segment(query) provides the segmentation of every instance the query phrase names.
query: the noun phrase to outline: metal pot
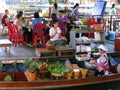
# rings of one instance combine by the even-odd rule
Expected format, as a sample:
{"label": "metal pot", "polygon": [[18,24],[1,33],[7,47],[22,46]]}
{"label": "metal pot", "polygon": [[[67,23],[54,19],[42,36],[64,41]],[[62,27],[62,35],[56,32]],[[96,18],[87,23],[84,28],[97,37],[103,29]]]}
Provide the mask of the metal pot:
{"label": "metal pot", "polygon": [[95,69],[97,66],[93,64],[92,64],[88,61],[84,61],[84,64],[86,68],[91,69]]}

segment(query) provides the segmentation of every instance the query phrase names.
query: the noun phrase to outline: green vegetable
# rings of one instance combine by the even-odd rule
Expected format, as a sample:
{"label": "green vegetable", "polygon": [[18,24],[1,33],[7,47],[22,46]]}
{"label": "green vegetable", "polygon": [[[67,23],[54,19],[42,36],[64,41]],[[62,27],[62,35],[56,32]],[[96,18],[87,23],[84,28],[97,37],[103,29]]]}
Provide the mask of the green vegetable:
{"label": "green vegetable", "polygon": [[53,64],[48,65],[48,71],[50,71],[52,73],[60,74],[64,74],[70,71],[70,69],[62,63],[61,63],[58,61]]}
{"label": "green vegetable", "polygon": [[31,63],[33,62],[32,58],[28,58],[24,60],[23,64],[26,69],[29,69]]}
{"label": "green vegetable", "polygon": [[37,72],[36,71],[38,67],[37,64],[37,62],[32,62],[30,65],[29,69],[31,73]]}
{"label": "green vegetable", "polygon": [[7,75],[4,79],[4,81],[9,82],[13,81],[12,80],[12,77],[9,75]]}
{"label": "green vegetable", "polygon": [[38,69],[41,69],[42,65],[43,66],[42,62],[37,62]]}

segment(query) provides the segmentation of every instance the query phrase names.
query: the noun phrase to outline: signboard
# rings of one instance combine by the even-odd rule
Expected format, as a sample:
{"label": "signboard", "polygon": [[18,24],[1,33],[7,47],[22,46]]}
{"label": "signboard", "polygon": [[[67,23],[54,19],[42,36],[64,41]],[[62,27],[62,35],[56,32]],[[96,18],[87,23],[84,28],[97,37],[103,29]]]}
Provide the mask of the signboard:
{"label": "signboard", "polygon": [[107,1],[96,1],[94,7],[93,8],[92,15],[98,15],[103,16],[104,14],[104,12],[106,7]]}
{"label": "signboard", "polygon": [[40,0],[21,0],[21,2],[40,2]]}
{"label": "signboard", "polygon": [[8,5],[18,5],[20,2],[20,0],[5,0],[5,4]]}

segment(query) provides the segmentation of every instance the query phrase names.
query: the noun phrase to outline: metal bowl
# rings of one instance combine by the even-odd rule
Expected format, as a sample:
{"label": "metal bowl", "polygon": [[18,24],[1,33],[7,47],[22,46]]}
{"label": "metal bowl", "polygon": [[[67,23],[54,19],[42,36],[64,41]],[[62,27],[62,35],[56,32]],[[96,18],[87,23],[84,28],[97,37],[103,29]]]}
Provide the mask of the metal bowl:
{"label": "metal bowl", "polygon": [[97,66],[94,64],[92,64],[88,61],[84,61],[84,64],[86,68],[94,70],[92,69],[95,69]]}

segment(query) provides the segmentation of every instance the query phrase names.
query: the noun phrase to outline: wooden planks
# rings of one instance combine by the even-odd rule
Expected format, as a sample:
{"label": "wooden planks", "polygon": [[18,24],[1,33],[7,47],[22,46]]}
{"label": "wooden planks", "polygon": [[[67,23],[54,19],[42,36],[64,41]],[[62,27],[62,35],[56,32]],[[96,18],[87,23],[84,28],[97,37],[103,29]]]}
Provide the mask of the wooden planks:
{"label": "wooden planks", "polygon": [[67,56],[67,57],[71,56],[75,56],[75,49],[70,47],[63,47],[65,46],[61,47],[63,46],[56,48],[56,49],[58,56]]}
{"label": "wooden planks", "polygon": [[57,58],[55,59],[60,58],[74,58],[75,54],[75,49],[68,47],[63,46],[61,47],[61,46],[54,49],[56,50],[48,50],[45,48],[37,48],[36,51],[36,55],[41,59],[52,59],[53,57],[53,59]]}
{"label": "wooden planks", "polygon": [[42,58],[46,57],[50,56],[48,57],[52,57],[56,56],[56,51],[54,50],[48,50],[45,48],[37,48],[36,51],[36,55],[41,58],[44,57]]}

